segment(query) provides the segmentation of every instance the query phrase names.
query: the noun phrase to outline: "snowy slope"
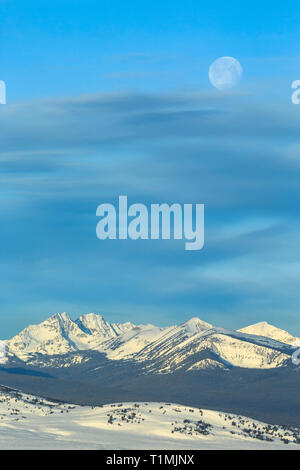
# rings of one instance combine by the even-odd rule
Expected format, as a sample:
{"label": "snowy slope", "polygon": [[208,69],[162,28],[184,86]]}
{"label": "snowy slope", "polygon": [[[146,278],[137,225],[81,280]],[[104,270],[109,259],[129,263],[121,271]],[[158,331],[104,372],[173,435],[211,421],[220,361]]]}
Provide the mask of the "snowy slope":
{"label": "snowy slope", "polygon": [[300,340],[300,339],[291,335],[286,331],[273,326],[268,323],[263,321],[238,330],[243,333],[247,333],[255,335],[263,336],[269,338],[271,338],[284,343],[289,344],[293,344],[296,340]]}
{"label": "snowy slope", "polygon": [[221,368],[235,367],[260,368],[265,369],[284,365],[294,351],[291,345],[295,339],[286,332],[264,322],[236,331],[223,328],[218,328],[197,318],[193,318],[179,325],[167,327],[157,327],[153,325],[135,325],[129,322],[121,324],[107,322],[102,316],[92,313],[83,315],[74,321],[66,313],[54,315],[38,325],[30,325],[13,338],[7,342],[8,352],[27,362],[37,355],[64,355],[68,353],[92,350],[105,353],[109,360],[133,360],[144,364],[145,372],[168,373],[178,370],[191,370],[222,367]]}
{"label": "snowy slope", "polygon": [[199,449],[299,449],[300,437],[300,429],[270,425],[242,416],[166,403],[123,403],[94,407],[52,403],[51,401],[19,392],[0,386],[0,449]]}
{"label": "snowy slope", "polygon": [[127,322],[123,324],[117,323],[108,323],[101,315],[97,315],[93,313],[89,313],[81,316],[74,322],[84,331],[90,335],[98,335],[104,339],[109,339],[120,335],[130,330],[136,326],[132,322]]}
{"label": "snowy slope", "polygon": [[137,353],[146,346],[159,338],[169,328],[162,328],[156,327],[152,325],[140,325],[136,326],[129,331],[112,340],[107,342],[102,345],[100,349],[107,354],[108,359],[124,359],[134,357],[136,353]]}
{"label": "snowy slope", "polygon": [[181,342],[184,338],[192,336],[202,331],[212,328],[212,325],[197,318],[193,318],[178,326],[174,326],[162,328],[156,327],[152,325],[139,325],[132,329],[127,333],[122,335],[115,339],[103,345],[102,350],[106,352],[108,357],[111,359],[137,358],[139,352],[149,345],[149,347],[160,341],[162,341],[167,337],[171,337],[173,342]]}
{"label": "snowy slope", "polygon": [[166,373],[177,370],[191,370],[207,368],[220,367],[226,368],[234,366],[252,368],[269,368],[283,365],[289,357],[290,346],[284,344],[279,342],[262,337],[244,334],[225,329],[211,328],[191,335],[178,328],[177,329],[169,331],[158,339],[148,345],[135,355],[135,359],[141,361],[148,363],[149,371],[159,373]]}

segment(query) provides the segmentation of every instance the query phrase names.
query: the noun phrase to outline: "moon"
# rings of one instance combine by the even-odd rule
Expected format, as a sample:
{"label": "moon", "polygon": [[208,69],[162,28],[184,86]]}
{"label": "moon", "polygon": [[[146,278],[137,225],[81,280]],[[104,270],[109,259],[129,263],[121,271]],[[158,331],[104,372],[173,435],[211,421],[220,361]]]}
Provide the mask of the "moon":
{"label": "moon", "polygon": [[239,61],[232,57],[220,57],[213,62],[210,66],[209,71],[209,79],[212,85],[216,88],[220,90],[226,90],[231,89],[238,85],[241,79],[243,71],[242,67]]}

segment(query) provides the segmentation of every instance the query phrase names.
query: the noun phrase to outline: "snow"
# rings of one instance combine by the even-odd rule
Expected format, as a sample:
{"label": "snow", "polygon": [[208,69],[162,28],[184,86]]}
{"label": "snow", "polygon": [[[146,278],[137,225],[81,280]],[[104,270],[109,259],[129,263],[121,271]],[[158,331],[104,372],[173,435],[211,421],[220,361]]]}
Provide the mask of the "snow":
{"label": "snow", "polygon": [[152,325],[139,325],[130,330],[114,340],[102,345],[101,350],[106,352],[108,358],[113,360],[120,359],[127,359],[132,357],[148,345],[152,343],[165,334],[167,328],[162,328],[156,327]]}
{"label": "snow", "polygon": [[75,322],[80,327],[87,333],[93,335],[93,334],[100,335],[104,339],[109,338],[116,337],[125,332],[135,327],[135,325],[130,322],[127,322],[123,324],[117,323],[110,324],[100,315],[94,313],[91,313],[80,316]]}
{"label": "snow", "polygon": [[210,324],[201,320],[200,318],[194,317],[180,325],[189,335],[192,335],[202,331],[208,330],[209,329],[214,327]]}
{"label": "snow", "polygon": [[[268,338],[246,334],[220,328],[216,328],[212,327],[193,334],[186,333],[185,329],[182,325],[168,331],[155,341],[151,343],[139,352],[135,357],[136,360],[142,361],[148,363],[148,371],[159,373],[169,373],[180,369],[184,369],[186,364],[195,356],[200,352],[210,351],[219,361],[219,366],[231,367],[258,368],[266,369],[283,365],[290,357],[288,352],[292,350],[290,346]],[[197,369],[211,368],[215,368],[215,364],[203,358],[203,361],[197,362]],[[190,364],[188,369],[191,370]]]}
{"label": "snow", "polygon": [[36,353],[49,355],[58,354],[65,354],[69,352],[91,349],[99,350],[104,342],[110,339],[115,338],[127,331],[135,327],[135,325],[129,322],[122,324],[117,323],[113,324],[108,323],[101,315],[97,315],[93,313],[83,315],[78,319],[74,321],[65,313],[58,313],[38,325],[31,325],[24,329],[17,335],[7,342],[10,352],[24,360]]}
{"label": "snow", "polygon": [[247,333],[267,337],[288,344],[293,344],[298,338],[294,337],[284,330],[273,326],[263,320],[262,322],[257,323],[241,329],[237,330],[243,333]]}
{"label": "snow", "polygon": [[[298,449],[300,445],[293,442],[299,430],[285,429],[269,426],[253,419],[226,413],[189,407],[170,403],[120,403],[95,407],[59,404],[0,386],[0,449],[145,449]],[[274,441],[259,440],[253,436],[259,431],[263,433],[264,440],[267,436]],[[288,445],[280,441],[284,437],[290,441]]]}

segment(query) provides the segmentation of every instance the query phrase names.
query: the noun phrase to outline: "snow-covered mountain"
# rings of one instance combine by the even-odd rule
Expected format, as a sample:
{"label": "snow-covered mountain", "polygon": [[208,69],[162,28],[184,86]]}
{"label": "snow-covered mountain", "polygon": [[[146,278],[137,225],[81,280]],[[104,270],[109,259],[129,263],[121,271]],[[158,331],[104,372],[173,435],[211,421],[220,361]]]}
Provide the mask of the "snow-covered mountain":
{"label": "snow-covered mountain", "polygon": [[45,356],[63,355],[90,350],[104,353],[109,360],[131,360],[143,365],[144,373],[170,373],[178,370],[187,371],[202,369],[241,367],[248,368],[260,368],[264,369],[277,367],[285,365],[294,350],[291,345],[297,339],[286,332],[264,322],[244,328],[238,331],[216,327],[198,318],[193,318],[179,325],[167,327],[157,327],[151,324],[143,325],[136,325],[130,322],[122,323],[109,323],[102,316],[91,313],[83,315],[74,321],[65,313],[54,315],[38,325],[31,325],[7,342],[8,355],[16,357],[26,362],[38,357]]}
{"label": "snow-covered mountain", "polygon": [[114,449],[267,449],[280,449],[285,448],[298,449],[300,442],[300,427],[272,425],[240,415],[162,402],[126,402],[93,407],[53,402],[43,398],[27,394],[0,385],[0,413],[1,417],[0,436],[0,449]]}
{"label": "snow-covered mountain", "polygon": [[246,327],[239,330],[238,331],[255,335],[263,336],[274,339],[281,342],[288,344],[292,344],[296,342],[296,341],[300,339],[291,335],[287,332],[268,323],[264,321]]}
{"label": "snow-covered mountain", "polygon": [[77,320],[73,321],[67,313],[57,313],[41,323],[37,325],[31,325],[27,327],[7,342],[9,351],[24,360],[33,354],[44,354],[48,355],[63,354],[80,350],[94,349],[98,351],[102,344],[111,339],[116,338],[136,327],[135,325],[129,322],[123,324],[117,323],[108,323],[102,316],[91,313],[80,316]]}
{"label": "snow-covered mountain", "polygon": [[262,337],[258,337],[254,339],[252,335],[240,334],[233,331],[216,328],[212,328],[192,335],[186,335],[181,331],[180,333],[172,331],[168,332],[156,341],[151,343],[136,354],[136,359],[149,363],[148,367],[151,372],[162,373],[168,373],[178,370],[192,370],[221,367],[222,368],[236,367],[259,368],[269,368],[283,365],[289,357],[287,353],[289,347],[273,340],[269,341]]}

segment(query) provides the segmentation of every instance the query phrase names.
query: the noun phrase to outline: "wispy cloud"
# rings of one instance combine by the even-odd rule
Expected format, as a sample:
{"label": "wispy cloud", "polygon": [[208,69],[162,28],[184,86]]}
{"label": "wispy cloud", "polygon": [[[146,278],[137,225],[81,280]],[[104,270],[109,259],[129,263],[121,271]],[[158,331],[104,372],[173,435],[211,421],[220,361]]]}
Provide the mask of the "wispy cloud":
{"label": "wispy cloud", "polygon": [[[2,228],[0,253],[2,261],[1,274],[4,292],[1,304],[7,312],[25,311],[35,297],[36,310],[41,305],[78,305],[78,310],[104,305],[111,312],[117,295],[119,308],[126,313],[136,305],[145,305],[145,313],[160,308],[165,312],[175,311],[174,316],[184,315],[187,310],[202,314],[227,315],[231,311],[233,323],[239,309],[259,312],[262,305],[268,310],[287,307],[292,311],[300,300],[297,286],[299,242],[300,167],[297,158],[300,122],[300,111],[292,106],[253,105],[245,94],[197,93],[113,93],[8,105],[0,109],[1,149],[0,154],[1,170],[0,183]],[[128,194],[130,202],[197,202],[206,204],[206,247],[196,255],[187,254],[177,242],[100,242],[95,235],[95,209],[100,202],[116,201],[119,194]]]}

